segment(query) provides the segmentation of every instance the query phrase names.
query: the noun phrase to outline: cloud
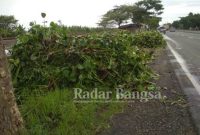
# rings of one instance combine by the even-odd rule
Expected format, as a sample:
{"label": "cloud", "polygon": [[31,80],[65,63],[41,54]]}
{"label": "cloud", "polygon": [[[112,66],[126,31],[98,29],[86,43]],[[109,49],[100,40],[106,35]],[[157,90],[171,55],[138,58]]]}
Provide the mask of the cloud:
{"label": "cloud", "polygon": [[[40,15],[41,12],[46,12],[47,14],[46,21],[56,21],[61,20],[63,24],[70,25],[92,26],[96,26],[96,23],[100,20],[101,16],[109,10],[116,5],[129,4],[133,4],[139,0],[0,0],[0,14],[4,14],[13,15],[18,19],[20,23],[25,24],[23,25],[28,26],[29,22],[34,20],[41,24],[43,20]],[[163,19],[162,23],[168,22],[172,22],[182,16],[186,16],[189,12],[200,13],[200,0],[163,0],[164,7],[165,9],[163,15],[162,14]]]}
{"label": "cloud", "polygon": [[168,22],[172,23],[174,20],[178,20],[181,17],[186,16],[191,12],[196,13],[200,13],[200,1],[198,0],[172,0],[174,1],[168,0],[166,0],[163,2],[165,6],[164,13],[162,15],[163,18],[162,23],[166,23]]}
{"label": "cloud", "polygon": [[2,2],[2,0],[0,1],[0,5],[4,8],[2,9],[9,8],[9,3],[11,6],[10,2],[14,2],[12,4],[13,6],[11,10],[10,8],[9,14],[14,14],[17,19],[21,21],[18,22],[21,23],[25,24],[25,26],[28,26],[29,22],[34,20],[38,23],[40,23],[44,20],[40,17],[40,12],[45,12],[47,15],[46,20],[50,22],[51,21],[56,21],[61,20],[63,24],[70,25],[93,26],[91,27],[96,26],[96,24],[100,19],[103,14],[114,7],[115,5],[128,4],[136,2],[138,0],[83,0],[85,1],[79,0],[69,0],[71,1],[63,0],[18,0],[18,1],[14,3],[15,0],[10,0]]}

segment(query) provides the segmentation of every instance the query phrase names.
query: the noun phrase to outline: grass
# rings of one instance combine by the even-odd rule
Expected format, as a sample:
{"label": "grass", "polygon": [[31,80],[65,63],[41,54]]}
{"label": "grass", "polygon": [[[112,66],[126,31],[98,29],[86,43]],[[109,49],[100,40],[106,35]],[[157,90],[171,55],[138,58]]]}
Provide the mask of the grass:
{"label": "grass", "polygon": [[113,114],[122,110],[122,104],[110,103],[73,103],[73,92],[69,90],[54,90],[56,91],[47,92],[47,94],[40,96],[31,96],[24,100],[20,107],[21,112],[24,119],[27,132],[27,134],[32,135],[93,135],[98,133],[102,130],[109,127],[108,120]]}

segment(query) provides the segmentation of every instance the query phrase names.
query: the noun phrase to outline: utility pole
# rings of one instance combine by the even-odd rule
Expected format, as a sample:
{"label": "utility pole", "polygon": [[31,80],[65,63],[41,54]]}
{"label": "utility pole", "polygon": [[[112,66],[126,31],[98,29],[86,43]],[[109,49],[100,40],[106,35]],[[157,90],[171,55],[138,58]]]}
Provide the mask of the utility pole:
{"label": "utility pole", "polygon": [[23,121],[17,106],[15,98],[13,91],[13,88],[10,74],[7,60],[7,56],[5,54],[5,48],[2,43],[2,39],[0,36],[0,135],[16,135],[20,133],[18,132],[21,132],[23,128]]}

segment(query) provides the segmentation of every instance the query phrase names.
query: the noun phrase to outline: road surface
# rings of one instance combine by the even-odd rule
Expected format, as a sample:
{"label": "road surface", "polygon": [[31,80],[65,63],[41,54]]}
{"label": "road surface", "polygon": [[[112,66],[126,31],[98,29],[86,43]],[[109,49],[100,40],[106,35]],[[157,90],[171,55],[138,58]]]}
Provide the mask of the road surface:
{"label": "road surface", "polygon": [[195,33],[177,32],[167,32],[166,36],[173,40],[168,40],[169,43],[172,48],[185,60],[186,64],[187,67],[190,72],[194,77],[199,84],[200,82],[200,33]]}
{"label": "road surface", "polygon": [[[167,32],[164,36],[167,41],[169,50],[174,58],[173,57],[174,62],[172,62],[172,65],[177,65],[173,67],[175,71],[179,80],[181,86],[183,90],[187,96],[188,102],[188,104],[190,108],[191,115],[192,117],[199,134],[200,134],[200,83],[200,33],[194,33],[182,32],[179,31],[175,32]],[[176,66],[179,65],[178,67]]]}

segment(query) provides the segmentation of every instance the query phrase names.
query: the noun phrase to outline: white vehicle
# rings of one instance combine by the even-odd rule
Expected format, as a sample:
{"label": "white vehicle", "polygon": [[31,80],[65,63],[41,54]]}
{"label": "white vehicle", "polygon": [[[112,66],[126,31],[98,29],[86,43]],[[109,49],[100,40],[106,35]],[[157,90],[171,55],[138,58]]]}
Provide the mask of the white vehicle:
{"label": "white vehicle", "polygon": [[158,30],[158,31],[165,34],[167,30],[166,29],[165,27],[160,27],[156,29]]}
{"label": "white vehicle", "polygon": [[175,32],[177,30],[173,27],[171,27],[169,31],[171,32]]}

